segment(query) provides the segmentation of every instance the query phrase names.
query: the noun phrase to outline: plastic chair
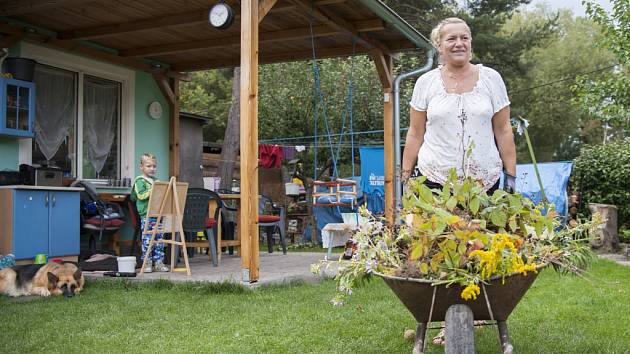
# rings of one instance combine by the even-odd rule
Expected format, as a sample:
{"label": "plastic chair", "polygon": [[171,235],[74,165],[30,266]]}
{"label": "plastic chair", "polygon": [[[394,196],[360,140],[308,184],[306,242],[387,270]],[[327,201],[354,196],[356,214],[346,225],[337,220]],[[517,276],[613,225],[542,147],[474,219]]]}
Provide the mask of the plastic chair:
{"label": "plastic chair", "polygon": [[[199,247],[208,248],[208,255],[211,259],[214,267],[218,266],[217,245],[215,238],[220,241],[220,213],[222,205],[222,201],[218,194],[212,191],[200,188],[190,188],[187,193],[184,214],[182,222],[186,240],[186,246],[189,248]],[[197,233],[201,231],[205,233],[207,241],[199,241],[195,240]],[[211,201],[215,205],[213,213],[209,214]]]}
{"label": "plastic chair", "polygon": [[282,246],[283,252],[286,256],[285,222],[285,208],[274,203],[271,198],[261,195],[259,198],[259,211],[258,221],[259,227],[263,229],[266,235],[269,253],[273,253],[273,231],[277,228],[279,231],[281,244]]}
{"label": "plastic chair", "polygon": [[124,219],[125,215],[122,209],[118,204],[105,202],[99,199],[95,188],[89,181],[80,180],[72,183],[71,187],[80,187],[84,189],[80,194],[81,206],[81,234],[85,234],[89,235],[88,248],[88,252],[95,253],[97,250],[95,236],[98,234],[99,243],[101,241],[104,233],[112,234],[118,231],[125,222]]}

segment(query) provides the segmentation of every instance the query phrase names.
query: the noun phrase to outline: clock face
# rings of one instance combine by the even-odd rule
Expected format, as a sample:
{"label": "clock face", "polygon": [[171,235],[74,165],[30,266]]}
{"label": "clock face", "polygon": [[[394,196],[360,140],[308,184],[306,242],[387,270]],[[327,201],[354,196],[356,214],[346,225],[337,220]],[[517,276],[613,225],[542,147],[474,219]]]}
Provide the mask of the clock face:
{"label": "clock face", "polygon": [[222,3],[218,3],[212,7],[209,13],[209,21],[212,26],[216,28],[220,28],[220,29],[228,27],[233,19],[233,14],[231,8],[226,4]]}
{"label": "clock face", "polygon": [[149,106],[149,114],[151,118],[156,119],[160,118],[162,114],[162,108],[161,104],[157,101],[153,101],[155,102],[151,102]]}

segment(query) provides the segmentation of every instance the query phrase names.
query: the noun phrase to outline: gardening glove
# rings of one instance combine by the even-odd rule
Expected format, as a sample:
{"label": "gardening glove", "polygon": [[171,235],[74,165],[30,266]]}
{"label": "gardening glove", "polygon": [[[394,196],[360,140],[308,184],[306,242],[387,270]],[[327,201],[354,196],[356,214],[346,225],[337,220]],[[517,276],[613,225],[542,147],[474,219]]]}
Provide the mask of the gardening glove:
{"label": "gardening glove", "polygon": [[508,193],[512,194],[516,192],[515,191],[516,176],[510,174],[506,171],[504,169],[503,174],[504,172],[504,177],[503,190]]}

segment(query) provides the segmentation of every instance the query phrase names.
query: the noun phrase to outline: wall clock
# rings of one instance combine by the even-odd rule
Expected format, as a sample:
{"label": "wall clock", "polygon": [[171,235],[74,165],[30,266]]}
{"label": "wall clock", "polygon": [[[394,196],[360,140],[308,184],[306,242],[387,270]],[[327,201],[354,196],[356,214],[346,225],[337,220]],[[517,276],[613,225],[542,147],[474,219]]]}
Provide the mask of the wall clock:
{"label": "wall clock", "polygon": [[225,29],[229,27],[234,21],[235,15],[233,9],[225,2],[221,1],[213,6],[210,10],[208,15],[210,24],[214,27],[218,29]]}
{"label": "wall clock", "polygon": [[158,119],[162,116],[163,110],[161,103],[158,101],[154,101],[150,103],[148,108],[149,112],[149,116],[154,119]]}

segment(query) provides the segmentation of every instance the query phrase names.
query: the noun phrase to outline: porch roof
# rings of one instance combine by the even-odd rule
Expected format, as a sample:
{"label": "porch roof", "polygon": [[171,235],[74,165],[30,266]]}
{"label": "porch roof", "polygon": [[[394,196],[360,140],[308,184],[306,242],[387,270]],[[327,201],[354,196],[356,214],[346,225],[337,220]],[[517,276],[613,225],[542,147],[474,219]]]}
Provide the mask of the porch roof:
{"label": "porch roof", "polygon": [[[173,76],[181,72],[238,66],[240,61],[240,7],[237,0],[225,0],[236,12],[235,24],[224,30],[215,29],[208,23],[208,11],[219,0],[144,0],[126,1],[94,0],[30,0],[14,1],[0,0],[0,33],[4,33],[3,44],[21,39],[36,42],[146,71],[166,70]],[[314,38],[317,57],[321,58],[372,53],[391,54],[420,47],[430,48],[428,40],[379,0],[259,0],[260,27],[259,32],[259,64],[308,59],[312,57],[311,32]]]}

